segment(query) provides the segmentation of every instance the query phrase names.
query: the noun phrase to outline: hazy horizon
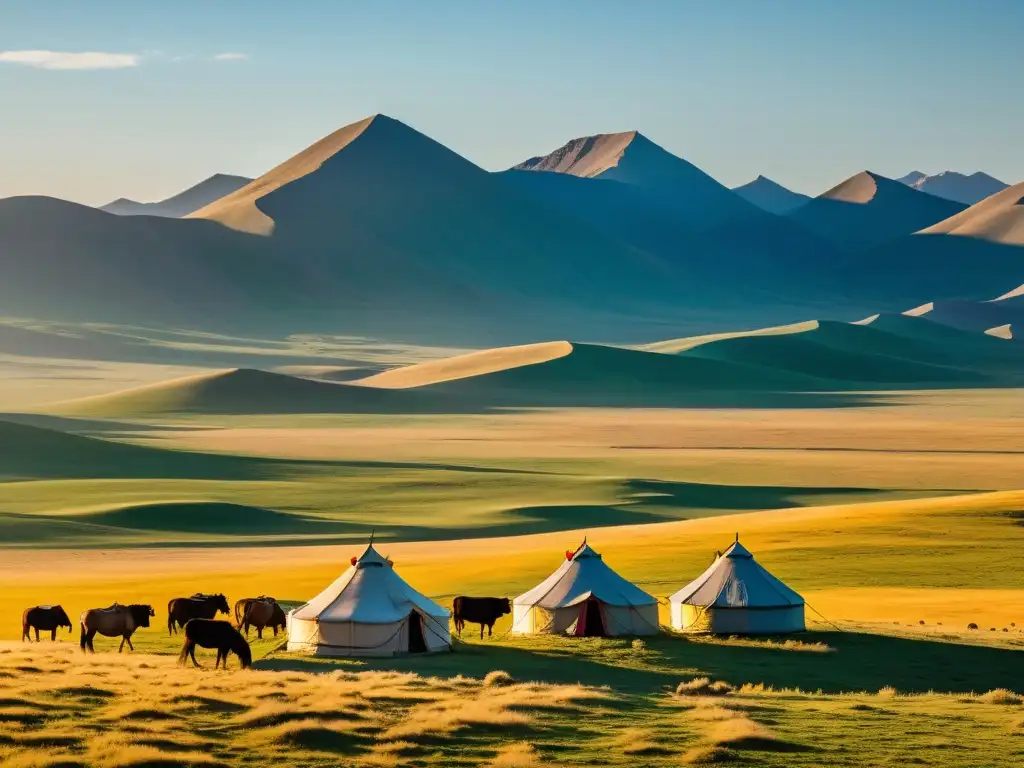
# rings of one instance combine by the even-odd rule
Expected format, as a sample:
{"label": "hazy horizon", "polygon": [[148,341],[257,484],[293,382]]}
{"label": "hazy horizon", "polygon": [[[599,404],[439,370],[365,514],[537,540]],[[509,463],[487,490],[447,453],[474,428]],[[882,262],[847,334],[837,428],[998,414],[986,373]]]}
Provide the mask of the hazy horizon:
{"label": "hazy horizon", "polygon": [[911,171],[984,171],[1012,184],[1024,179],[1024,159],[1014,150],[1024,105],[1008,97],[1016,81],[1015,21],[1024,21],[1024,8],[1008,2],[986,2],[991,14],[952,2],[862,3],[846,9],[797,0],[780,9],[743,1],[724,7],[654,1],[630,10],[609,2],[566,2],[554,8],[532,1],[496,8],[451,1],[438,9],[382,1],[370,7],[314,0],[282,6],[259,0],[245,14],[192,1],[158,7],[113,0],[99,7],[54,0],[7,6],[0,29],[0,83],[6,102],[0,195],[45,194],[98,205],[122,196],[144,201],[161,200],[217,172],[256,176],[338,127],[379,112],[401,119],[489,170],[502,169],[582,135],[635,129],[732,187],[763,174],[798,192],[815,195],[864,168],[895,178]]}

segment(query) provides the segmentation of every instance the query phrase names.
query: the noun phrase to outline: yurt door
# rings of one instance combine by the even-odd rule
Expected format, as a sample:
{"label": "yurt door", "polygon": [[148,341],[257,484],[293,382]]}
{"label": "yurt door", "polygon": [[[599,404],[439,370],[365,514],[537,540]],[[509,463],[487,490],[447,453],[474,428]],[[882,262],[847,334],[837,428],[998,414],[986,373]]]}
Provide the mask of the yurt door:
{"label": "yurt door", "polygon": [[576,636],[597,637],[602,637],[606,636],[603,616],[600,601],[593,597],[589,597],[581,606],[579,618],[576,625]]}
{"label": "yurt door", "polygon": [[422,616],[416,611],[412,611],[408,618],[408,653],[425,653],[427,649],[424,633],[423,622]]}

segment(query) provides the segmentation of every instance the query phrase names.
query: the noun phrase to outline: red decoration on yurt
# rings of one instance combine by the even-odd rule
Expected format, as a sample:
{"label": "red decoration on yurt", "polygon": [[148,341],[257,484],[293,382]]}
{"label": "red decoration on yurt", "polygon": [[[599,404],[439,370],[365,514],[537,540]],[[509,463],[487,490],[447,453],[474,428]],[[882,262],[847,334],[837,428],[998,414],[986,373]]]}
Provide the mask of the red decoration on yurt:
{"label": "red decoration on yurt", "polygon": [[356,566],[358,561],[358,557],[354,556],[353,556],[350,561],[352,566]]}
{"label": "red decoration on yurt", "polygon": [[573,559],[575,552],[571,550],[566,550],[565,555],[567,561],[571,561]]}

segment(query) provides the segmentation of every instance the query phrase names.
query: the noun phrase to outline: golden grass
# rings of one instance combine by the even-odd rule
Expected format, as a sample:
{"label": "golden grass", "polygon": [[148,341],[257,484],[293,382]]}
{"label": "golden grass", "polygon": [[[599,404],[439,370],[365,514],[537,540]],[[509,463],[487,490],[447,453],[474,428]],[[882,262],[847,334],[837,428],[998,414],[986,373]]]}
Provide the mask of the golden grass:
{"label": "golden grass", "polygon": [[682,696],[723,696],[735,690],[735,687],[724,681],[712,681],[706,677],[700,677],[689,681],[680,682],[675,689],[676,694]]}
{"label": "golden grass", "polygon": [[536,749],[528,742],[515,742],[501,748],[488,765],[489,768],[540,768],[543,764],[540,756]]}
{"label": "golden grass", "polygon": [[494,670],[486,674],[483,683],[485,687],[503,687],[515,684],[515,680],[509,673],[502,670]]}
{"label": "golden grass", "polygon": [[[606,692],[574,685],[520,684],[489,689],[482,680],[426,678],[410,673],[337,670],[327,673],[233,671],[217,673],[178,666],[171,657],[100,654],[85,656],[67,645],[13,645],[0,647],[1,669],[33,669],[0,685],[0,764],[25,766],[80,763],[101,768],[134,768],[143,766],[234,765],[247,754],[258,754],[269,764],[309,765],[332,755],[356,765],[402,765],[406,755],[421,752],[420,741],[429,745],[427,752],[458,753],[460,741],[453,736],[471,731],[486,749],[480,752],[480,764],[495,760],[506,766],[538,764],[536,751],[506,743],[509,728],[519,729],[525,738],[542,732],[567,709],[609,698]],[[45,759],[38,752],[47,746]]]}

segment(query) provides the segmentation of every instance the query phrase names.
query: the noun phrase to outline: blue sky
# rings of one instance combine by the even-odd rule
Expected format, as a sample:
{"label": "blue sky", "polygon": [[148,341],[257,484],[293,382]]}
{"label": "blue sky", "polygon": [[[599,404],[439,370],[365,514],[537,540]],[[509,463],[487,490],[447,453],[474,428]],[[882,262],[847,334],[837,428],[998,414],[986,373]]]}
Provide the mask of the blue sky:
{"label": "blue sky", "polygon": [[[217,171],[257,175],[337,127],[379,111],[403,120],[488,169],[503,168],[583,134],[636,129],[733,187],[762,173],[798,190],[814,194],[865,168],[896,177],[910,170],[985,170],[1009,182],[1024,181],[1024,155],[1021,151],[1024,4],[1015,0],[887,0],[733,0],[729,2],[564,0],[544,2],[277,0],[0,0],[0,195],[47,194],[98,205],[120,195],[148,201],[167,196]],[[66,56],[85,52],[117,55],[121,58]]]}

